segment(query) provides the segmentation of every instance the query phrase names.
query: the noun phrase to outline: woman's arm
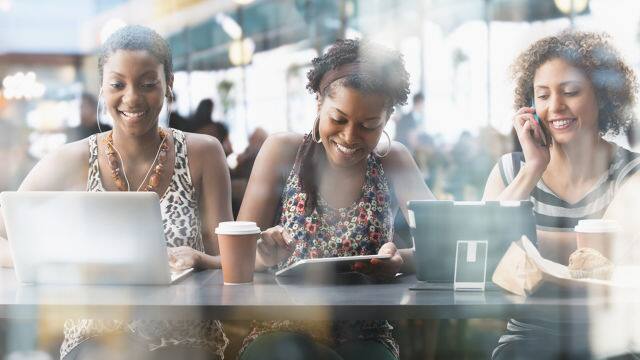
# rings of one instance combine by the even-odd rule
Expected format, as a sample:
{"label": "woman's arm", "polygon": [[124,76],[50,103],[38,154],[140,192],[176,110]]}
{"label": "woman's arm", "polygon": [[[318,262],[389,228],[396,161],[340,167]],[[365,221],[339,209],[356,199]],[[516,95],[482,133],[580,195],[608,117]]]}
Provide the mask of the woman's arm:
{"label": "woman's arm", "polygon": [[[65,145],[39,161],[29,173],[23,181],[18,191],[59,191],[72,190],[83,191],[86,187],[86,180],[88,172],[89,147],[86,139]],[[0,211],[0,267],[13,267],[13,261],[11,255],[4,221],[2,211]]]}
{"label": "woman's arm", "polygon": [[484,191],[483,200],[528,200],[531,193],[540,179],[542,174],[530,171],[526,164],[522,167],[512,182],[507,186],[504,184],[500,174],[499,166],[497,163],[492,170],[487,180]]}
{"label": "woman's arm", "polygon": [[[264,143],[255,161],[237,220],[256,222],[259,228],[266,232],[263,236],[263,240],[258,248],[256,259],[256,268],[261,269],[273,265],[274,259],[278,257],[278,244],[282,243],[283,237],[282,232],[271,229],[277,223],[275,217],[286,179],[294,164],[297,151],[303,140],[303,135],[287,133],[271,135]],[[270,239],[264,239],[266,234]]]}
{"label": "woman's arm", "polygon": [[527,200],[546,169],[550,159],[550,154],[549,147],[540,145],[540,142],[543,137],[542,131],[539,124],[534,120],[533,115],[535,111],[533,108],[523,107],[514,116],[513,121],[513,125],[523,150],[523,154],[526,162],[510,184],[504,184],[500,176],[498,165],[494,167],[486,183],[483,200]]}
{"label": "woman's arm", "polygon": [[[391,152],[383,160],[383,167],[389,179],[394,190],[399,207],[409,224],[409,220],[407,202],[411,200],[434,200],[434,196],[424,181],[420,172],[413,158],[405,146],[397,142],[392,142]],[[413,258],[413,249],[400,249],[398,251],[403,261],[400,271],[405,272],[413,272],[415,268]]]}
{"label": "woman's arm", "polygon": [[[190,161],[190,173],[199,175],[199,205],[201,224],[201,231],[204,248],[204,254],[188,247],[180,247],[172,250],[172,266],[176,268],[193,267],[204,269],[221,268],[218,244],[215,229],[220,222],[232,221],[230,179],[229,173],[223,149],[218,140],[212,137],[198,134],[187,134],[187,142]],[[178,263],[181,259],[182,263]]]}

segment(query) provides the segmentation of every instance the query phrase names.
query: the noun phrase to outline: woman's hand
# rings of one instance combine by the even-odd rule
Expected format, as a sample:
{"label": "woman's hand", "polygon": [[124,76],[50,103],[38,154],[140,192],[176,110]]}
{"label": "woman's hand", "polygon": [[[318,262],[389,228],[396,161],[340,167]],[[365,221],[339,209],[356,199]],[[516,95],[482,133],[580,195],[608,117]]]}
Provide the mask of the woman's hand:
{"label": "woman's hand", "polygon": [[257,248],[258,257],[264,266],[269,267],[273,266],[292,255],[294,248],[294,241],[288,231],[281,226],[275,226],[262,232]]}
{"label": "woman's hand", "polygon": [[202,261],[202,257],[203,253],[192,248],[187,246],[179,246],[181,247],[167,248],[169,259],[169,264],[172,269],[177,270],[182,270],[190,268],[199,268]]}
{"label": "woman's hand", "polygon": [[513,124],[520,143],[522,148],[526,163],[525,167],[535,176],[540,177],[545,170],[550,160],[550,156],[549,147],[541,145],[544,137],[543,131],[540,126],[534,118],[535,108],[523,107],[514,115]]}
{"label": "woman's hand", "polygon": [[371,259],[371,271],[370,275],[375,278],[382,280],[389,280],[395,278],[396,274],[398,273],[404,262],[397,248],[393,242],[387,242],[381,246],[378,252],[378,255],[390,255],[390,259]]}

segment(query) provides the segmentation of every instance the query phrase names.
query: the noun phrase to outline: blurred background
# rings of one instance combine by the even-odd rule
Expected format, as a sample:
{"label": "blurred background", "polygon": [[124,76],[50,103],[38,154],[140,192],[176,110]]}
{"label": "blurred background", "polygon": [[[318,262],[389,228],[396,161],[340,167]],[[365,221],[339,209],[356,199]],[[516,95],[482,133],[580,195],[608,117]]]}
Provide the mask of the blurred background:
{"label": "blurred background", "polygon": [[[640,71],[640,0],[179,0],[0,0],[0,165],[0,191],[15,190],[36,161],[64,143],[84,138],[97,130],[96,101],[99,87],[96,50],[112,32],[127,24],[149,25],[168,40],[173,50],[176,101],[159,116],[162,125],[211,134],[223,141],[234,181],[234,211],[238,205],[255,156],[267,134],[282,131],[309,132],[316,114],[314,98],[305,88],[310,61],[337,38],[365,37],[402,51],[411,77],[411,101],[403,108],[397,108],[387,128],[390,136],[403,142],[411,149],[428,185],[440,199],[480,200],[486,179],[498,156],[515,148],[511,130],[513,88],[508,69],[517,54],[535,40],[570,27],[606,32],[631,66]],[[437,339],[431,339],[419,321],[397,328],[405,334],[405,358],[423,358],[435,349],[424,344],[437,341],[437,358],[485,358],[504,327],[504,321],[442,321]],[[30,324],[14,326],[0,327],[0,338],[14,349],[47,348],[55,355],[59,328]],[[635,147],[633,134],[611,139],[624,147]],[[97,114],[104,130],[112,122],[106,114]],[[42,335],[49,330],[54,340]]]}
{"label": "blurred background", "polygon": [[[439,198],[479,199],[489,170],[499,155],[511,149],[512,84],[507,70],[517,53],[536,39],[569,27],[608,32],[629,63],[637,70],[640,63],[640,2],[633,0],[263,0],[0,0],[0,158],[5,166],[0,175],[0,190],[15,190],[34,162],[56,147],[96,132],[95,103],[98,87],[96,51],[108,35],[125,24],[140,24],[152,27],[171,42],[176,74],[174,91],[177,100],[159,119],[165,125],[169,124],[168,112],[172,112],[170,125],[225,138],[231,169],[253,154],[267,134],[280,131],[308,132],[315,117],[314,97],[304,89],[310,60],[337,38],[366,37],[402,51],[411,77],[412,95],[422,94],[424,100],[397,110],[387,129],[391,136],[404,142],[414,153],[425,178]],[[633,146],[633,140],[623,137],[614,140],[624,146]],[[414,117],[408,129],[402,115]],[[99,117],[107,126],[111,121],[105,113]],[[199,112],[195,111],[202,100],[210,100]]]}

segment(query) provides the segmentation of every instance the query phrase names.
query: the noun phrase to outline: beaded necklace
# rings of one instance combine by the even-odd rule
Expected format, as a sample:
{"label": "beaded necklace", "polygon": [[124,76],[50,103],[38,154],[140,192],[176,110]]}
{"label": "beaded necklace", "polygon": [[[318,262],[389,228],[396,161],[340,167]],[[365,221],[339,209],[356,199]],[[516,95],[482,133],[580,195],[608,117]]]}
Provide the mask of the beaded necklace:
{"label": "beaded necklace", "polygon": [[[164,170],[167,157],[168,146],[166,142],[167,133],[159,127],[158,131],[161,141],[155,158],[137,190],[138,192],[143,187],[148,177],[149,179],[148,183],[145,188],[145,191],[156,191],[160,181],[161,175]],[[124,169],[124,160],[113,144],[113,132],[111,132],[103,140],[106,146],[106,153],[113,180],[119,191],[131,191],[129,182]],[[150,176],[151,170],[155,172]]]}

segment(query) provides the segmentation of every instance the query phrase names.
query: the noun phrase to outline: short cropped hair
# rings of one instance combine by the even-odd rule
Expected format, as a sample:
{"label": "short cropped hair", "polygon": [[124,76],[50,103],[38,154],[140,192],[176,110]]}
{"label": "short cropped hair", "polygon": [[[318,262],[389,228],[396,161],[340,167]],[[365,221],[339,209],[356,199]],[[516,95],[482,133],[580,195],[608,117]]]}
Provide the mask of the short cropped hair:
{"label": "short cropped hair", "polygon": [[143,50],[149,52],[164,68],[165,79],[169,79],[173,73],[172,56],[170,48],[166,40],[153,30],[144,26],[134,25],[128,25],[118,30],[111,35],[103,45],[100,50],[98,64],[100,82],[102,82],[104,66],[112,54],[119,50]]}

